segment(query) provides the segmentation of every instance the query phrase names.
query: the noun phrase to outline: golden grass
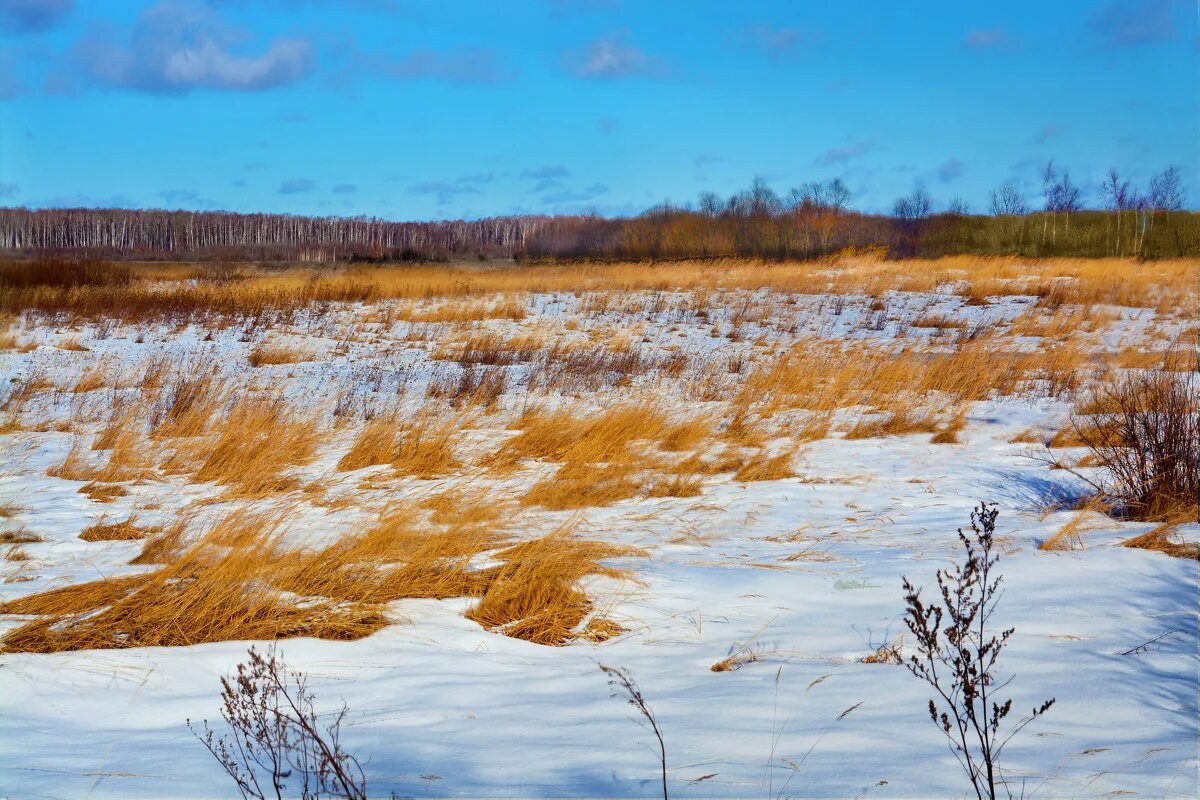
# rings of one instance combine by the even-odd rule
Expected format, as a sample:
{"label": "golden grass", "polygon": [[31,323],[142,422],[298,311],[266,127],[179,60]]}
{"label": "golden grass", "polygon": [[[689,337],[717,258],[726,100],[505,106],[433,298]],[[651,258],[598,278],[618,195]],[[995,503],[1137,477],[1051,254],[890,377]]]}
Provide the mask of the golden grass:
{"label": "golden grass", "polygon": [[1200,560],[1200,544],[1179,541],[1177,535],[1178,525],[1196,522],[1196,516],[1193,510],[1170,515],[1167,520],[1145,533],[1122,542],[1123,547],[1151,550],[1175,557],[1194,559]]}
{"label": "golden grass", "polygon": [[212,422],[220,413],[230,388],[227,382],[219,377],[215,369],[200,370],[194,375],[180,374],[164,389],[153,415],[151,434],[153,438],[172,438],[197,436],[207,432]]}
{"label": "golden grass", "polygon": [[645,490],[646,496],[652,498],[664,498],[668,497],[685,498],[700,496],[703,490],[703,480],[697,476],[675,475],[673,476],[664,476],[650,483]]}
{"label": "golden grass", "polygon": [[881,418],[862,418],[844,435],[847,440],[906,435],[917,433],[934,433],[938,431],[937,423],[931,413],[917,414],[907,409],[903,409],[886,414]]}
{"label": "golden grass", "polygon": [[550,510],[569,510],[605,506],[636,496],[639,491],[639,484],[631,479],[631,466],[626,462],[616,462],[600,466],[570,461],[559,468],[553,476],[534,484],[520,501],[522,505],[538,505]]}
{"label": "golden grass", "polygon": [[145,462],[140,452],[131,446],[137,441],[131,436],[122,448],[112,450],[107,458],[102,460],[90,455],[90,448],[85,448],[80,439],[75,438],[63,461],[57,465],[50,467],[46,472],[47,476],[73,481],[82,481],[90,484],[105,483],[114,483],[136,479],[145,476]]}
{"label": "golden grass", "polygon": [[93,481],[79,488],[79,493],[86,495],[92,500],[99,503],[107,503],[119,497],[127,496],[129,493],[125,487],[114,484],[107,484]]}
{"label": "golden grass", "polygon": [[225,487],[235,496],[255,497],[296,488],[298,481],[284,472],[308,463],[315,457],[318,444],[323,440],[323,432],[315,417],[302,415],[281,399],[251,399],[241,400],[232,407],[211,440],[191,439],[182,444],[176,455],[184,460],[199,463],[193,478],[198,482],[213,482]]}
{"label": "golden grass", "polygon": [[113,380],[110,374],[110,364],[104,359],[88,367],[75,382],[70,391],[77,393],[85,393],[98,390],[112,385]]}
{"label": "golden grass", "polygon": [[485,464],[501,469],[514,467],[521,459],[537,459],[553,462],[574,462],[582,464],[608,463],[627,457],[629,445],[639,440],[654,441],[660,438],[667,426],[665,415],[652,406],[645,404],[631,404],[616,407],[585,418],[578,417],[569,410],[546,411],[536,408],[526,411],[514,425],[521,431],[485,460]]}
{"label": "golden grass", "polygon": [[58,349],[75,352],[89,352],[91,349],[84,345],[79,336],[71,336],[63,339],[56,345]]}
{"label": "golden grass", "polygon": [[772,456],[760,452],[742,464],[734,475],[734,480],[744,482],[779,480],[794,477],[795,473],[791,466],[794,455],[793,451],[785,451]]}
{"label": "golden grass", "polygon": [[967,411],[967,407],[963,405],[954,414],[942,427],[938,428],[930,441],[935,444],[955,444],[959,442],[959,435],[965,427]]}
{"label": "golden grass", "polygon": [[[289,550],[282,544],[283,514],[242,510],[228,513],[185,545],[186,519],[148,543],[135,563],[162,565],[148,572],[64,586],[0,604],[0,614],[33,616],[0,640],[5,652],[38,652],[147,646],[180,646],[217,641],[311,636],[334,639],[360,638],[389,623],[381,611],[382,604],[402,598],[479,597],[467,616],[492,630],[540,644],[559,645],[578,637],[598,641],[621,632],[620,626],[599,616],[583,626],[594,605],[578,582],[590,575],[622,576],[624,572],[601,564],[605,558],[643,554],[638,550],[578,539],[565,528],[539,539],[512,544],[499,526],[476,523],[426,528],[416,524],[413,506],[389,508],[372,527],[316,550]],[[116,525],[92,527],[98,533],[88,541],[133,538],[113,532],[133,525],[129,520]],[[476,558],[495,549],[495,565],[474,566]]]}
{"label": "golden grass", "polygon": [[301,348],[280,343],[260,342],[248,353],[248,361],[251,367],[257,368],[262,366],[291,364],[314,360],[314,355],[311,351]]}
{"label": "golden grass", "polygon": [[1036,294],[1046,307],[1106,304],[1156,308],[1163,314],[1194,307],[1196,292],[1194,260],[1140,262],[1130,259],[1026,259],[956,256],[930,260],[883,261],[855,256],[831,258],[827,263],[764,263],[742,259],[646,263],[525,265],[491,269],[466,269],[454,266],[386,266],[365,270],[349,268],[250,270],[237,282],[198,275],[191,265],[161,265],[132,269],[135,279],[126,286],[80,286],[69,290],[43,287],[12,291],[4,297],[4,309],[15,313],[26,309],[69,313],[81,318],[111,316],[126,320],[224,315],[229,316],[263,315],[271,311],[287,313],[316,303],[371,302],[387,299],[428,302],[396,310],[396,318],[417,322],[459,322],[489,319],[519,319],[529,312],[521,298],[532,292],[617,293],[682,291],[703,294],[731,289],[764,290],[803,294],[881,295],[887,290],[928,292],[956,281],[969,302],[986,302],[989,297]]}
{"label": "golden grass", "polygon": [[153,533],[155,529],[136,526],[136,517],[131,517],[123,521],[114,523],[106,523],[102,519],[90,525],[79,534],[80,539],[87,542],[108,541],[125,541],[145,539]]}
{"label": "golden grass", "polygon": [[67,650],[161,646],[184,646],[214,641],[272,639],[288,636],[311,636],[336,639],[358,638],[379,629],[386,621],[377,611],[360,608],[345,609],[332,602],[312,601],[300,605],[264,579],[278,556],[278,520],[259,515],[235,514],[225,518],[174,561],[149,573],[69,586],[0,604],[0,613],[34,615],[39,617],[9,632],[1,642],[6,652],[57,652]]}
{"label": "golden grass", "polygon": [[[402,367],[370,363],[329,402],[338,425],[351,425],[337,471],[388,466],[350,490],[327,502],[324,489],[356,481],[328,473],[310,475],[326,447],[325,410],[284,402],[287,369],[238,378],[213,361],[178,365],[159,355],[130,370],[138,389],[113,390],[110,411],[96,412],[108,396],[84,394],[130,381],[93,357],[59,357],[80,363],[70,423],[43,411],[66,391],[32,371],[4,388],[13,431],[42,431],[69,424],[77,437],[56,476],[89,482],[80,491],[100,503],[129,492],[116,482],[181,474],[224,488],[219,500],[262,497],[306,485],[295,502],[329,508],[381,504],[393,477],[453,480],[405,487],[414,496],[324,547],[297,551],[283,547],[280,519],[227,518],[196,540],[182,522],[148,539],[134,562],[152,570],[142,575],[46,592],[19,608],[42,608],[14,641],[30,649],[128,645],[111,641],[182,642],[192,634],[151,632],[147,626],[199,623],[197,636],[359,636],[387,623],[380,604],[408,597],[480,597],[470,616],[487,628],[544,644],[607,639],[622,628],[595,610],[584,589],[585,576],[607,573],[599,561],[620,551],[560,533],[514,545],[512,516],[602,506],[636,497],[684,498],[702,495],[706,476],[723,473],[738,481],[788,479],[798,443],[828,436],[831,421],[854,409],[848,439],[927,432],[935,443],[957,442],[971,402],[1003,396],[1070,396],[1119,369],[1188,361],[1190,342],[1175,338],[1179,323],[1165,318],[1161,339],[1101,355],[1094,335],[1112,320],[1103,304],[1128,301],[1167,316],[1195,306],[1195,264],[1177,263],[1087,262],[960,258],[897,263],[847,253],[820,264],[758,264],[744,261],[513,267],[500,270],[415,267],[356,270],[247,270],[242,280],[220,282],[167,267],[147,271],[118,294],[99,288],[30,301],[30,307],[76,315],[207,323],[211,329],[249,318],[271,337],[295,337],[287,312],[322,303],[322,336],[384,347],[418,348],[442,362],[427,389]],[[942,328],[944,335],[846,342],[804,334],[806,294],[842,294],[833,307],[885,308],[891,291],[959,291],[968,302],[991,303],[1014,293],[1040,298],[1014,323],[969,326],[952,314],[925,313],[909,324],[892,303],[892,322]],[[528,321],[530,292],[574,292],[582,316]],[[251,365],[288,364],[309,357],[279,338],[248,349]],[[391,413],[423,390],[437,400],[412,419]],[[686,325],[714,331],[716,353],[693,349]],[[1083,513],[1051,539],[1068,548],[1081,543]],[[132,520],[88,528],[96,542],[115,537]],[[1152,548],[1180,547],[1169,530],[1143,539]],[[353,316],[332,304],[361,301],[377,304]],[[1035,351],[1014,336],[1039,336],[1054,345]],[[153,600],[145,626],[130,620]],[[678,397],[696,403],[690,408],[660,401]],[[503,434],[500,429],[522,405],[525,409]],[[231,605],[222,622],[215,598]]]}
{"label": "golden grass", "polygon": [[1110,509],[1108,505],[1097,499],[1092,499],[1082,506],[1072,518],[1056,533],[1039,544],[1038,549],[1045,551],[1065,551],[1086,549],[1082,534],[1105,527],[1112,522],[1106,515]]}
{"label": "golden grass", "polygon": [[494,302],[463,302],[457,301],[445,302],[429,308],[414,309],[398,314],[398,318],[409,322],[426,323],[458,323],[488,320],[505,319],[519,321],[529,315],[527,305],[513,298],[505,298]]}
{"label": "golden grass", "polygon": [[548,343],[547,338],[539,331],[524,331],[508,338],[500,332],[487,330],[479,331],[472,330],[464,341],[440,343],[432,355],[432,359],[454,361],[464,365],[505,365],[528,362],[545,349]]}
{"label": "golden grass", "polygon": [[463,464],[455,457],[453,440],[459,429],[460,421],[455,419],[440,420],[430,417],[419,418],[406,426],[395,419],[381,417],[369,422],[356,437],[350,448],[338,462],[337,469],[343,471],[355,470],[375,465],[390,465],[397,475],[431,479],[445,476],[460,468]]}
{"label": "golden grass", "polygon": [[498,553],[496,557],[504,561],[488,585],[479,602],[465,615],[486,628],[538,644],[562,645],[581,634],[578,627],[592,610],[592,604],[586,593],[578,587],[578,581],[594,573],[620,578],[625,572],[601,564],[602,559],[624,556],[644,555],[641,551],[577,538],[567,529],[560,529],[539,539],[520,543]]}
{"label": "golden grass", "polygon": [[444,530],[423,530],[413,524],[412,509],[401,507],[384,514],[376,524],[361,534],[345,537],[318,551],[296,554],[284,560],[273,579],[283,588],[296,594],[360,603],[381,603],[403,598],[445,598],[477,595],[484,589],[488,576],[486,572],[472,569],[471,562],[479,553],[495,547],[501,539],[496,532],[476,525],[452,526]]}

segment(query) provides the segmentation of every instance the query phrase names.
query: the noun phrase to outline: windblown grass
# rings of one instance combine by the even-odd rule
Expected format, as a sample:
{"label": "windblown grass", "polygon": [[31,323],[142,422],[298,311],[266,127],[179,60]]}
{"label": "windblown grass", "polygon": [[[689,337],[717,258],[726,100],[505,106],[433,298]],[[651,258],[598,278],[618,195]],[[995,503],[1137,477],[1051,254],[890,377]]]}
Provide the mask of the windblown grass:
{"label": "windblown grass", "polygon": [[489,629],[538,644],[563,645],[581,633],[579,626],[593,609],[592,602],[578,584],[586,576],[596,574],[622,578],[624,571],[600,563],[605,558],[642,555],[641,551],[575,538],[568,529],[560,529],[539,539],[520,543],[498,553],[496,557],[504,562],[489,583],[478,604],[466,616]]}
{"label": "windblown grass", "polygon": [[140,527],[136,525],[136,517],[131,517],[123,521],[114,523],[105,523],[103,519],[90,525],[81,532],[79,536],[81,540],[89,542],[106,541],[124,541],[145,539],[153,533],[154,529]]}
{"label": "windblown grass", "polygon": [[272,639],[288,636],[312,636],[335,639],[359,638],[381,627],[386,622],[378,612],[360,608],[346,609],[331,602],[309,602],[301,605],[265,580],[278,556],[278,520],[256,515],[238,515],[225,518],[175,561],[148,573],[69,586],[1,604],[0,613],[39,616],[8,633],[1,642],[8,652],[55,652],[69,650],[190,645],[214,641]]}

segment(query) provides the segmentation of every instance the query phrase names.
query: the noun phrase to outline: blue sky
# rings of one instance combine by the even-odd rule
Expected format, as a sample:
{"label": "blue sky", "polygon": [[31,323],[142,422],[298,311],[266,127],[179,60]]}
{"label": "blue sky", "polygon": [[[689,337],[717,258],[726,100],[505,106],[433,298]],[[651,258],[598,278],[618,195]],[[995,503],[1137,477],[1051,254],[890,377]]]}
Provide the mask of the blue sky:
{"label": "blue sky", "polygon": [[1184,0],[1010,0],[1004,3],[922,2],[740,2],[596,0],[425,3],[382,0],[0,0],[0,204],[33,206],[126,206],[378,216],[394,219],[432,219],[518,213],[633,213],[661,201],[691,202],[704,190],[727,194],[763,175],[779,193],[808,180],[844,179],[862,210],[885,210],[895,197],[921,183],[941,205],[956,194],[982,212],[990,188],[1010,178],[1035,199],[1040,168],[1049,157],[1068,170],[1092,203],[1102,172],[1115,163],[1139,184],[1168,163],[1182,165],[1197,206],[1197,44],[1195,3]]}

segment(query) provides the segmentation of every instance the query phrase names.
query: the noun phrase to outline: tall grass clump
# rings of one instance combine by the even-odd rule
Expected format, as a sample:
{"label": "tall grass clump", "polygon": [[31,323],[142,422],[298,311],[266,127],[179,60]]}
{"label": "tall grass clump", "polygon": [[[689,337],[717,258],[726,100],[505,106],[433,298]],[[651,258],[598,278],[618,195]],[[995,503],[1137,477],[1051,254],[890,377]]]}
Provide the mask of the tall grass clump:
{"label": "tall grass clump", "polygon": [[1200,485],[1200,405],[1197,397],[1196,372],[1154,370],[1129,374],[1114,383],[1102,387],[1081,406],[1071,426],[1077,441],[1087,448],[1102,470],[1099,478],[1087,478],[1100,496],[1132,519],[1161,520],[1183,513],[1196,520]]}

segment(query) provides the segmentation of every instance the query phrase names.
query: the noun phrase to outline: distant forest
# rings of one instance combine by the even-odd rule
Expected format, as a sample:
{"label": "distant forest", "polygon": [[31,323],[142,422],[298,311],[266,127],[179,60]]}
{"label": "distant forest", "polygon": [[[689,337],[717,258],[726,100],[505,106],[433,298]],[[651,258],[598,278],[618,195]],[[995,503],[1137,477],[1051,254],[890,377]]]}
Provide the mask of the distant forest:
{"label": "distant forest", "polygon": [[1112,169],[1099,192],[1099,209],[1085,209],[1079,188],[1049,163],[1044,171],[1041,209],[1030,209],[1013,183],[991,191],[988,214],[972,213],[960,199],[951,199],[946,210],[934,214],[932,198],[921,188],[895,201],[890,215],[865,214],[850,207],[851,193],[840,180],[806,184],[782,197],[757,178],[749,188],[724,199],[708,192],[692,206],[660,205],[630,218],[606,218],[593,215],[497,217],[473,221],[391,222],[381,219],[151,210],[0,208],[0,251],[12,256],[63,256],[144,259],[346,262],[438,261],[497,258],[635,260],[741,257],[768,259],[814,259],[849,248],[884,248],[891,257],[933,257],[956,254],[1161,258],[1200,257],[1200,213],[1184,210],[1185,193],[1178,168],[1171,167],[1154,176],[1143,193]]}

